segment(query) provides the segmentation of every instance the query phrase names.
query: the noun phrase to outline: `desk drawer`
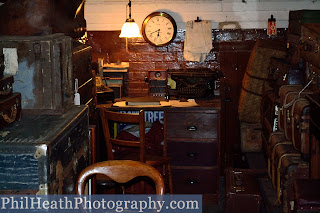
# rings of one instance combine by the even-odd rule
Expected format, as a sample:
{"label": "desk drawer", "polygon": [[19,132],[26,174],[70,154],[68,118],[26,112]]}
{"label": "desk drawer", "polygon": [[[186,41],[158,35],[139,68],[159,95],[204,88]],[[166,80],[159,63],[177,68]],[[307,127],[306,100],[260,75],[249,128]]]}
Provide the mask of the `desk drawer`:
{"label": "desk drawer", "polygon": [[198,112],[194,112],[176,111],[174,112],[167,112],[166,120],[167,128],[167,138],[218,138],[218,114],[214,113]]}
{"label": "desk drawer", "polygon": [[218,144],[213,142],[207,143],[209,142],[174,142],[168,141],[168,146],[167,151],[169,156],[173,158],[172,163],[172,165],[181,166],[215,166],[217,165],[218,157]]}
{"label": "desk drawer", "polygon": [[191,167],[187,169],[185,167],[182,169],[175,169],[173,166],[173,190],[175,194],[204,194],[215,193],[217,192],[218,180],[218,172],[217,168],[207,169],[203,169],[199,168]]}

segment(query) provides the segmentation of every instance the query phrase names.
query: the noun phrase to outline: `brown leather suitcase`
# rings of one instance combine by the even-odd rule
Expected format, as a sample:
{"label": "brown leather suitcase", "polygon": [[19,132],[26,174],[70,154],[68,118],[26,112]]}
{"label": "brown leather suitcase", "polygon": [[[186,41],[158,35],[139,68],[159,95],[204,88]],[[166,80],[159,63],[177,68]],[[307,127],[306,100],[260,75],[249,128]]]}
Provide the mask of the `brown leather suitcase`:
{"label": "brown leather suitcase", "polygon": [[291,141],[288,141],[285,136],[283,132],[282,131],[279,131],[271,133],[269,138],[268,143],[265,150],[267,158],[268,164],[268,174],[271,179],[272,175],[272,158],[274,151],[274,147],[277,146],[279,145],[277,144],[291,144]]}
{"label": "brown leather suitcase", "polygon": [[287,36],[287,56],[286,60],[291,64],[297,67],[300,62],[301,54],[301,50],[300,35],[296,35],[288,33]]}
{"label": "brown leather suitcase", "polygon": [[304,24],[311,23],[320,23],[320,10],[293,10],[289,12],[289,22],[288,31],[290,34],[301,35],[302,27]]}
{"label": "brown leather suitcase", "polygon": [[292,92],[302,91],[300,90],[304,87],[301,85],[284,85],[280,87],[279,92],[279,98],[280,106],[278,114],[278,124],[279,130],[284,131],[284,119],[283,104],[287,95],[287,93]]}
{"label": "brown leather suitcase", "polygon": [[302,44],[301,57],[306,61],[320,68],[320,24],[306,24],[302,26],[302,30],[301,39]]}
{"label": "brown leather suitcase", "polygon": [[276,94],[278,94],[279,88],[283,85],[303,85],[304,83],[304,73],[302,68],[298,66],[295,66],[288,62],[284,59],[272,57],[270,60],[270,64],[268,82],[271,87],[275,90]]}
{"label": "brown leather suitcase", "polygon": [[6,97],[12,94],[13,90],[13,87],[14,79],[12,75],[6,75],[2,77],[0,77],[0,98]]}
{"label": "brown leather suitcase", "polygon": [[298,151],[293,148],[292,144],[280,144],[274,148],[275,150],[272,163],[273,168],[272,170],[273,174],[272,179],[274,185],[276,189],[278,200],[283,206],[283,212],[289,212],[293,210],[292,201],[294,200],[293,185],[294,180],[299,179],[309,179],[309,163],[302,160],[301,155]]}
{"label": "brown leather suitcase", "polygon": [[292,119],[291,123],[292,127],[291,126],[292,132],[292,139],[293,145],[296,150],[300,151],[304,160],[308,160],[309,159],[310,149],[309,135],[310,123],[310,110],[309,101],[304,98],[298,98],[294,103],[292,107],[291,114],[291,119]]}
{"label": "brown leather suitcase", "polygon": [[242,212],[251,213],[257,213],[261,212],[262,202],[258,183],[256,174],[252,170],[246,169],[234,169],[230,168],[226,170],[226,199],[225,201],[226,213],[244,213]]}
{"label": "brown leather suitcase", "polygon": [[21,113],[21,94],[19,93],[13,93],[13,94],[7,97],[0,99],[0,129],[4,128],[5,127],[19,119],[20,119]]}
{"label": "brown leather suitcase", "polygon": [[310,179],[308,180],[302,179],[298,179],[294,181],[294,197],[295,195],[294,206],[295,212],[299,213],[308,212],[320,212],[320,180],[314,180]]}

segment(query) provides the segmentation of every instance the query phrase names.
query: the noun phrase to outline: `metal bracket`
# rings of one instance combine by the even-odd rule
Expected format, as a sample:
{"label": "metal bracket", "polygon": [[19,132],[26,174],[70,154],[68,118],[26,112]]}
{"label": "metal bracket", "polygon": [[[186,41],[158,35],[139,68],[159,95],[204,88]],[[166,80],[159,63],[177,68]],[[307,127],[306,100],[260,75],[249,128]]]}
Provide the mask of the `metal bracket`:
{"label": "metal bracket", "polygon": [[48,185],[46,184],[40,184],[39,187],[39,191],[35,194],[38,195],[48,195]]}
{"label": "metal bracket", "polygon": [[34,155],[34,158],[37,159],[38,159],[43,156],[46,156],[47,152],[47,147],[44,143],[43,145],[37,146],[37,149]]}

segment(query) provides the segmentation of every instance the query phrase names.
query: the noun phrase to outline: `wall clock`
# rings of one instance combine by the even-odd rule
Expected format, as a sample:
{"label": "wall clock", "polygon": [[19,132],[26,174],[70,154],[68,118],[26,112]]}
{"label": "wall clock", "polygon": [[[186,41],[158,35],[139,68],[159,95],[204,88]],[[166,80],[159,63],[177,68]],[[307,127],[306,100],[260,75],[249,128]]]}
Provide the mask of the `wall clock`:
{"label": "wall clock", "polygon": [[163,46],[167,45],[172,42],[176,35],[177,31],[177,26],[175,20],[168,14],[164,12],[155,12],[148,15],[143,22],[142,27],[142,34],[145,40],[150,44],[154,46]]}

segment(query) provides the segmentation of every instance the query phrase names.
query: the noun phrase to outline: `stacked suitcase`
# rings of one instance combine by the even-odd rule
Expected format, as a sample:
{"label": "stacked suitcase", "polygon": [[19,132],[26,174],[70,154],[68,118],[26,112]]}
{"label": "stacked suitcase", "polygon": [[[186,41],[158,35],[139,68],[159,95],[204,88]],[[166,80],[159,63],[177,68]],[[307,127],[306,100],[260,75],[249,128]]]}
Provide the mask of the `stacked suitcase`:
{"label": "stacked suitcase", "polygon": [[[298,182],[302,180],[309,180],[312,168],[310,166],[311,153],[310,130],[310,103],[306,97],[314,93],[315,89],[318,89],[318,83],[315,79],[319,78],[320,73],[316,72],[319,66],[319,44],[317,39],[320,37],[320,29],[319,24],[303,24],[306,23],[320,23],[320,11],[303,11],[290,11],[288,35],[288,56],[284,59],[272,58],[270,62],[269,84],[272,86],[273,90],[265,92],[262,101],[262,114],[263,144],[264,150],[268,159],[268,173],[272,182],[273,187],[277,194],[277,201],[282,204],[283,212],[292,212],[297,210],[297,191],[300,190]],[[312,209],[312,202],[310,202],[310,209]]]}
{"label": "stacked suitcase", "polygon": [[17,92],[13,93],[13,89],[14,77],[11,75],[2,75],[0,72],[0,130],[3,128],[19,119],[21,115],[21,94]]}

